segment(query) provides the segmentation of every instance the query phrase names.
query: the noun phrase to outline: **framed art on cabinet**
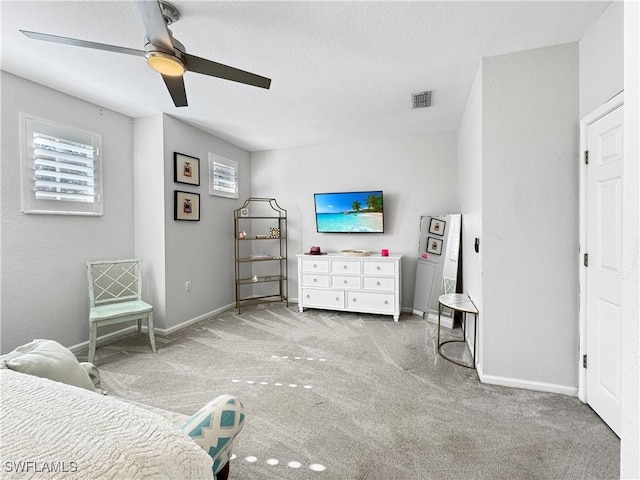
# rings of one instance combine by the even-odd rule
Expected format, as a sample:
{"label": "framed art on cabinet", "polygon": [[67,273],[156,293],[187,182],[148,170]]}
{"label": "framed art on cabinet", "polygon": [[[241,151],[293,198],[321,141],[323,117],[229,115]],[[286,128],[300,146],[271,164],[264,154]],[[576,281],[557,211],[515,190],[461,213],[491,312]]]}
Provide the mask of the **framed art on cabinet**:
{"label": "framed art on cabinet", "polygon": [[437,238],[431,237],[430,236],[427,240],[427,252],[430,253],[437,255],[441,255],[442,253],[443,240]]}
{"label": "framed art on cabinet", "polygon": [[200,167],[198,158],[193,157],[176,152],[174,152],[174,182],[200,186]]}
{"label": "framed art on cabinet", "polygon": [[199,221],[200,219],[200,194],[181,191],[174,191],[174,220]]}
{"label": "framed art on cabinet", "polygon": [[446,223],[444,220],[441,220],[436,218],[432,218],[430,222],[429,231],[429,233],[437,235],[443,236],[444,234]]}

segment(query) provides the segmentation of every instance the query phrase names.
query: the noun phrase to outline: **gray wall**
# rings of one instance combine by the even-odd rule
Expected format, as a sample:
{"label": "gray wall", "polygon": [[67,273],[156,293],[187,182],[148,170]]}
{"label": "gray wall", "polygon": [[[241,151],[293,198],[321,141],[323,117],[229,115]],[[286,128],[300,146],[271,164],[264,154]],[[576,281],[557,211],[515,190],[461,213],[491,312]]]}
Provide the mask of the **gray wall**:
{"label": "gray wall", "polygon": [[578,181],[578,45],[574,43],[484,59],[482,68],[483,108],[483,289],[482,374],[484,379],[497,383],[514,379],[533,388],[549,389],[576,395],[577,377],[576,361],[578,354]]}
{"label": "gray wall", "polygon": [[[131,119],[122,115],[47,88],[2,71],[2,114],[1,239],[1,349],[4,353],[35,338],[53,339],[68,346],[88,341],[88,291],[86,275],[86,260],[131,257],[134,251],[133,173],[132,162],[133,136]],[[102,134],[103,156],[104,215],[100,217],[22,214],[20,200],[20,178],[19,111],[56,122]]]}
{"label": "gray wall", "polygon": [[[482,332],[484,324],[482,264],[484,241],[482,234],[483,205],[482,201],[483,189],[483,165],[482,161],[483,143],[482,64],[476,74],[474,81],[461,121],[458,131],[458,168],[459,210],[462,214],[462,249],[463,289],[470,297],[478,309],[478,338],[482,338]],[[473,339],[474,322],[468,321],[467,329],[469,340]],[[477,358],[483,359],[482,342],[478,343]],[[475,252],[474,242],[477,237],[480,241],[479,252]]]}
{"label": "gray wall", "polygon": [[[213,311],[235,303],[233,210],[239,207],[250,192],[251,176],[249,165],[249,152],[165,114],[163,126],[165,173],[165,267],[167,310],[162,328],[172,329],[192,319],[204,316]],[[238,162],[240,187],[238,200],[208,195],[208,156],[210,152]],[[200,187],[173,183],[173,152],[180,152],[200,159]],[[200,194],[200,208],[201,220],[197,222],[174,221],[174,190],[188,191]],[[192,290],[187,292],[184,285],[187,280],[192,281]]]}
{"label": "gray wall", "polygon": [[[457,157],[456,136],[453,132],[432,135],[415,135],[393,138],[380,138],[318,146],[253,153],[251,159],[252,182],[251,191],[253,196],[275,197],[283,208],[288,209],[289,243],[289,293],[293,298],[297,293],[297,267],[295,254],[309,251],[310,246],[318,245],[325,251],[339,251],[345,249],[366,249],[377,252],[386,247],[391,253],[404,255],[402,262],[402,308],[412,309],[420,223],[420,216],[457,212]],[[378,188],[384,192],[385,234],[320,234],[316,232],[313,197],[314,192],[358,191]]]}
{"label": "gray wall", "polygon": [[[135,132],[136,204],[136,255],[143,258],[145,296],[154,304],[154,323],[159,332],[168,333],[230,305],[235,301],[234,280],[233,210],[241,205],[243,198],[249,195],[250,182],[249,153],[242,149],[168,115],[158,115],[135,120]],[[208,195],[208,152],[237,161],[239,169],[239,200]],[[200,159],[200,186],[174,183],[174,151]],[[174,194],[176,190],[200,194],[200,222],[174,221]],[[191,281],[192,289],[187,292],[184,284]]]}

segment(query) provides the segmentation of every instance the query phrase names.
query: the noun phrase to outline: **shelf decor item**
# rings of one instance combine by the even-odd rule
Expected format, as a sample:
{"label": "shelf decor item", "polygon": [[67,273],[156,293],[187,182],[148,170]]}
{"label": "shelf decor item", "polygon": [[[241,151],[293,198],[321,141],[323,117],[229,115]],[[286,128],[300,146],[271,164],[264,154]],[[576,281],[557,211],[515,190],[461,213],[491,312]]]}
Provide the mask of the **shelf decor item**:
{"label": "shelf decor item", "polygon": [[[235,240],[235,278],[236,307],[241,314],[241,307],[266,302],[284,302],[288,305],[287,229],[287,211],[279,206],[274,198],[263,198],[251,197],[246,200],[242,206],[234,211],[234,229],[237,233]],[[267,234],[256,234],[251,232],[270,232]]]}
{"label": "shelf decor item", "polygon": [[174,191],[174,220],[199,221],[200,219],[200,194],[181,191]]}
{"label": "shelf decor item", "polygon": [[200,184],[200,174],[199,159],[197,158],[186,155],[176,152],[174,152],[174,182],[199,186]]}
{"label": "shelf decor item", "polygon": [[371,251],[367,250],[352,250],[346,249],[348,250],[342,250],[341,253],[344,256],[358,256],[356,257],[363,256],[369,256],[371,255]]}

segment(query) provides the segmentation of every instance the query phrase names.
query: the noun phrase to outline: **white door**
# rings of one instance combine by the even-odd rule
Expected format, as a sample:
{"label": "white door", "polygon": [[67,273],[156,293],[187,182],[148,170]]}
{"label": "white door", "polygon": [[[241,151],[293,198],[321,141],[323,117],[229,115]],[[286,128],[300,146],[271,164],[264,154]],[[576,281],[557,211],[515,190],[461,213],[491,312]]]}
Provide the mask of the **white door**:
{"label": "white door", "polygon": [[623,105],[587,126],[588,163],[586,177],[586,251],[588,258],[586,277],[586,351],[587,355],[586,386],[587,402],[618,436],[621,420],[620,397],[621,391],[622,305],[622,171],[623,149]]}

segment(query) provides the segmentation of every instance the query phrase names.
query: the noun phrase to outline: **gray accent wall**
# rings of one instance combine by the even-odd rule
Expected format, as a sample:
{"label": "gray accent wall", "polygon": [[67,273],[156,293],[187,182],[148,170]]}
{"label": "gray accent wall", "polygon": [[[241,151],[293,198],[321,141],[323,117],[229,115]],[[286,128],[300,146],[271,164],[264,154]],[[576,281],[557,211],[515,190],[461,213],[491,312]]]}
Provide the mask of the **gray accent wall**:
{"label": "gray accent wall", "polygon": [[[88,314],[89,308],[86,261],[116,258],[130,258],[134,252],[134,201],[132,157],[133,145],[132,120],[125,116],[2,71],[1,75],[2,85],[1,208],[1,287],[1,352],[5,353],[36,338],[52,339],[69,346],[89,341]],[[23,214],[21,210],[19,125],[18,116],[21,112],[102,135],[104,216],[82,216]]]}
{"label": "gray accent wall", "polygon": [[[160,333],[168,333],[235,303],[234,278],[233,212],[249,194],[250,179],[249,152],[166,114],[135,119],[136,219],[136,255],[144,259],[144,290],[149,299],[154,301],[154,323]],[[208,152],[239,162],[239,200],[209,195]],[[174,151],[200,159],[200,186],[174,182]],[[174,221],[174,194],[176,190],[200,194],[200,221]],[[184,284],[191,281],[191,290],[187,291]]]}
{"label": "gray accent wall", "polygon": [[492,383],[509,383],[515,378],[523,386],[575,395],[577,391],[578,323],[578,146],[579,142],[578,91],[578,45],[574,43],[483,59],[482,69],[482,134],[483,284],[483,310],[481,378]]}

